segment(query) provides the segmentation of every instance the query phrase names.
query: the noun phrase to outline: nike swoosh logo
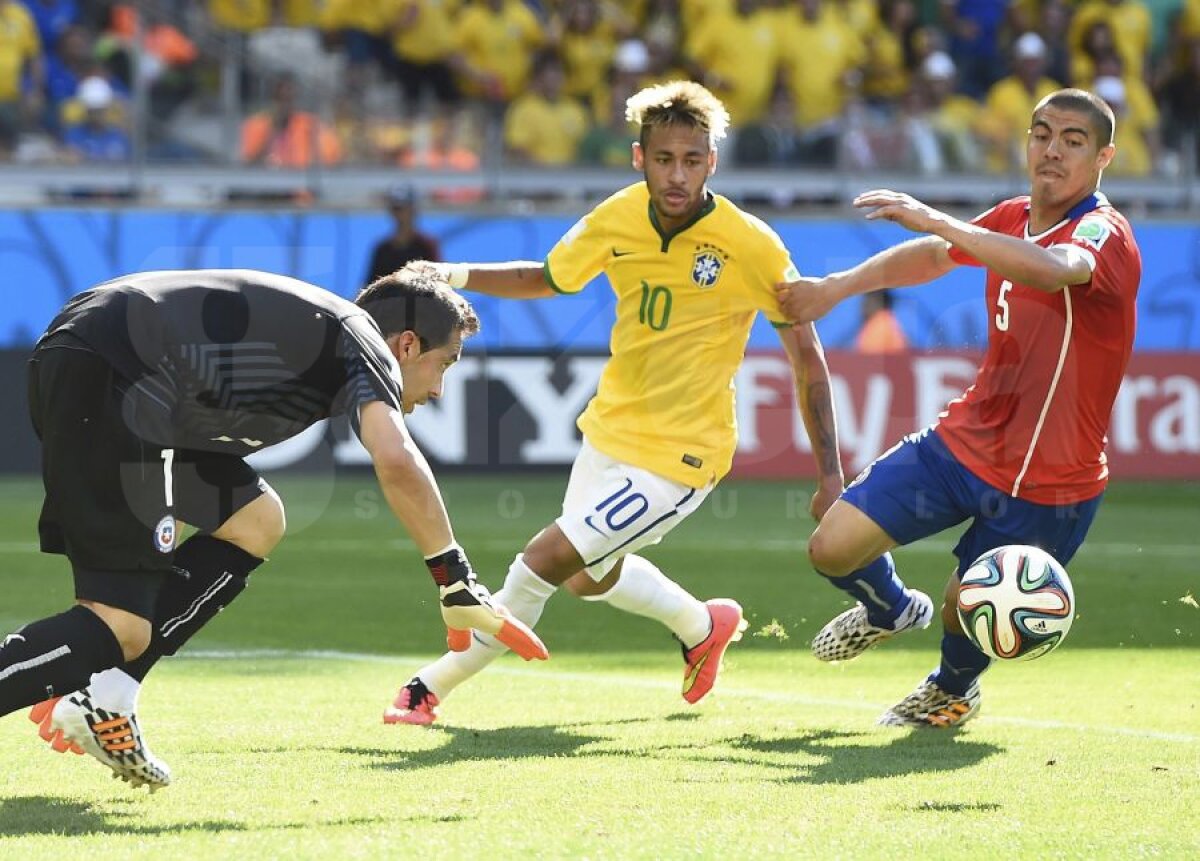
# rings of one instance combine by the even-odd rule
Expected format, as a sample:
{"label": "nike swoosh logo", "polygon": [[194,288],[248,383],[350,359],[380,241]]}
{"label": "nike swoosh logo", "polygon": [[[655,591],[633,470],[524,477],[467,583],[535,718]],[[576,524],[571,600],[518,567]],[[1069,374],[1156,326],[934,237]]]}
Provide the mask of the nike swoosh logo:
{"label": "nike swoosh logo", "polygon": [[4,648],[12,642],[17,641],[27,642],[25,637],[22,635],[14,633],[7,636],[1,644],[0,642],[0,648]]}
{"label": "nike swoosh logo", "polygon": [[685,679],[683,689],[683,693],[687,693],[694,685],[700,673],[706,664],[711,654],[710,649],[693,667]]}
{"label": "nike swoosh logo", "polygon": [[630,251],[617,251],[616,249],[612,249],[612,255],[614,258],[626,256],[636,252]]}
{"label": "nike swoosh logo", "polygon": [[599,534],[604,537],[608,537],[606,533],[592,523],[592,518],[590,515],[584,518],[585,525],[587,525]]}
{"label": "nike swoosh logo", "polygon": [[691,672],[689,673],[687,678],[683,680],[683,692],[688,693],[691,689],[692,685],[696,685],[696,679],[700,678],[700,673],[704,666],[708,661],[709,656],[713,654],[713,650],[709,649],[700,660],[696,662],[696,666],[691,668]]}

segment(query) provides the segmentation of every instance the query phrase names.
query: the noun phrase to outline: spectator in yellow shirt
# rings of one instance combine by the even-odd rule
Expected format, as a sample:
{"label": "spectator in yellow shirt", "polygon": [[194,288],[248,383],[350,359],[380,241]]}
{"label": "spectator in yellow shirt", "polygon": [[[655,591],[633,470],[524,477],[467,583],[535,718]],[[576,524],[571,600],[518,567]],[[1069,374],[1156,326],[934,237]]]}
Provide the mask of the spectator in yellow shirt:
{"label": "spectator in yellow shirt", "polygon": [[987,168],[995,173],[1021,169],[1024,164],[1024,152],[1030,117],[1035,106],[1046,96],[1060,88],[1058,83],[1044,76],[1046,47],[1041,37],[1032,31],[1021,35],[1013,45],[1014,73],[995,83],[988,92],[985,102],[985,113],[981,129],[988,145]]}
{"label": "spectator in yellow shirt", "polygon": [[1072,85],[1087,89],[1097,76],[1096,67],[1097,59],[1117,51],[1115,35],[1108,20],[1100,18],[1093,21],[1091,25],[1082,33],[1082,37],[1077,49],[1072,50],[1070,57],[1070,80]]}
{"label": "spectator in yellow shirt", "polygon": [[[23,5],[15,0],[0,0],[0,158],[6,158],[15,147],[23,122],[23,113],[37,114],[40,109],[44,80],[44,72],[41,43],[33,18]],[[30,76],[31,88],[28,94],[22,94],[22,77],[27,70]]]}
{"label": "spectator in yellow shirt", "polygon": [[406,113],[411,117],[419,111],[423,94],[429,94],[435,109],[431,113],[442,117],[445,108],[459,103],[460,93],[451,65],[456,48],[454,16],[458,7],[458,0],[392,0],[389,24],[395,72],[401,88]]}
{"label": "spectator in yellow shirt", "polygon": [[1090,89],[1112,107],[1116,121],[1114,133],[1115,154],[1106,171],[1106,175],[1142,177],[1150,175],[1154,170],[1160,151],[1160,115],[1154,99],[1141,79],[1122,75],[1120,56],[1115,53],[1097,60],[1097,76]]}
{"label": "spectator in yellow shirt", "polygon": [[1103,20],[1109,24],[1115,41],[1116,48],[1128,77],[1139,78],[1143,76],[1146,57],[1150,49],[1151,31],[1151,16],[1145,4],[1136,0],[1086,0],[1077,8],[1068,31],[1068,41],[1073,58],[1081,52],[1084,35],[1096,21]]}
{"label": "spectator in yellow shirt", "polygon": [[807,133],[836,122],[845,108],[848,96],[856,92],[861,80],[861,67],[865,58],[865,52],[860,38],[845,22],[836,9],[822,0],[801,0],[783,22],[784,32],[779,34],[782,51],[783,77],[796,103],[798,125]]}
{"label": "spectator in yellow shirt", "polygon": [[762,7],[760,0],[737,0],[734,8],[724,13],[716,12],[707,15],[688,37],[689,60],[693,65],[695,79],[700,80],[724,103],[734,124],[738,126],[759,122],[765,116],[778,70],[778,54],[775,16]]}
{"label": "spectator in yellow shirt", "polygon": [[457,20],[457,37],[458,53],[456,63],[460,85],[465,93],[497,102],[509,102],[523,91],[529,78],[532,54],[545,41],[541,23],[530,9],[520,0],[481,0],[464,8]]}
{"label": "spectator in yellow shirt", "polygon": [[913,0],[883,0],[880,5],[884,18],[868,31],[864,38],[866,61],[864,69],[863,94],[869,101],[878,104],[894,104],[908,92],[911,84],[908,66],[911,42],[917,23],[917,11]]}
{"label": "spectator in yellow shirt", "polygon": [[616,49],[617,31],[616,23],[611,16],[604,15],[597,0],[566,0],[552,23],[557,50],[564,64],[566,94],[594,107],[599,91],[606,86],[606,76],[612,64]]}
{"label": "spectator in yellow shirt", "polygon": [[531,85],[529,91],[517,97],[509,107],[505,117],[504,134],[508,154],[513,160],[539,165],[565,165],[575,161],[579,146],[589,128],[589,117],[583,106],[564,94],[564,73],[561,62],[553,52],[542,52],[535,60]]}

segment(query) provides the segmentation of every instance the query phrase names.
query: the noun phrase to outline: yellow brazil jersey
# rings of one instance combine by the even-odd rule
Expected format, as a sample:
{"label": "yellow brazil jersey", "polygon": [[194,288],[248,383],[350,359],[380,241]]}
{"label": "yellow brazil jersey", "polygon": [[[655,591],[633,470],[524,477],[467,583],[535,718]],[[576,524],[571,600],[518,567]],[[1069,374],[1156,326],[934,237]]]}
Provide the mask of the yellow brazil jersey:
{"label": "yellow brazil jersey", "polygon": [[549,252],[544,270],[547,281],[559,292],[576,293],[601,271],[606,274],[618,299],[610,344],[611,358],[603,370],[597,393],[577,422],[594,447],[611,457],[696,488],[719,479],[730,469],[736,443],[733,378],[741,362],[755,314],[762,311],[775,325],[785,325],[775,299],[774,285],[798,275],[781,240],[771,228],[720,196],[713,196],[692,221],[670,235],[663,233],[650,206],[648,188],[641,181],[613,195],[577,222]]}

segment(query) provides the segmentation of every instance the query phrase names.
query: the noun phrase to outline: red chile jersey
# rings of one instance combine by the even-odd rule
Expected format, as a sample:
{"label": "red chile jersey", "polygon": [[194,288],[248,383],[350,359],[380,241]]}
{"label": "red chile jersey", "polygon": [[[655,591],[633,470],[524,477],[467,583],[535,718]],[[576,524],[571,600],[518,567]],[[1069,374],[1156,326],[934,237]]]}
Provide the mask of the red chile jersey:
{"label": "red chile jersey", "polygon": [[[1136,319],[1135,300],[1141,276],[1141,256],[1128,221],[1097,192],[1072,208],[1060,222],[1036,237],[1029,234],[1029,197],[1008,199],[974,219],[974,224],[1047,247],[1073,246],[1083,251],[1093,273],[1089,281],[1051,293],[1009,281],[989,268],[987,272],[988,348],[974,384],[941,414],[935,429],[957,459],[979,478],[1011,495],[1040,504],[1061,504],[1092,498],[1104,490],[1109,475],[1104,450],[1111,411],[1132,349]],[[961,265],[983,265],[953,246],[949,256]]]}

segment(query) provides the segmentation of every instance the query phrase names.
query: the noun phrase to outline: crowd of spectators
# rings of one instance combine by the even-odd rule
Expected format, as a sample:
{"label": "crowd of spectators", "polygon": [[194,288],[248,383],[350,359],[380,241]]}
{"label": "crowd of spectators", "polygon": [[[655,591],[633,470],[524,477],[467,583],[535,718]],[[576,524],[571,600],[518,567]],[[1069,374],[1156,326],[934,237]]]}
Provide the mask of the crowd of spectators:
{"label": "crowd of spectators", "polygon": [[[1118,117],[1118,154],[1109,173],[1131,176],[1173,175],[1195,161],[1200,115],[1200,0],[504,0],[166,0],[120,3],[73,0],[0,0],[0,159],[27,162],[124,162],[140,144],[149,159],[189,159],[288,167],[347,163],[472,170],[492,147],[511,163],[628,165],[630,133],[622,112],[626,97],[648,83],[680,76],[702,81],[726,102],[734,124],[724,157],[740,165],[903,169],[929,174],[953,171],[1011,172],[1020,168],[1027,119],[1038,98],[1063,85],[1089,88],[1108,101]],[[233,104],[241,139],[197,133]]]}

